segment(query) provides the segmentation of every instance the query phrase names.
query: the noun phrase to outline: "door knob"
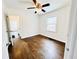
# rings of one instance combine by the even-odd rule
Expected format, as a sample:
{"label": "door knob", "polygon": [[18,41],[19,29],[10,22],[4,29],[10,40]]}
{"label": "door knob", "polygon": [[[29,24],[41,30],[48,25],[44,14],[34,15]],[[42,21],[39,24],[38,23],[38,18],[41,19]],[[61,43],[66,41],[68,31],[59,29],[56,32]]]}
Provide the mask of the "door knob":
{"label": "door knob", "polygon": [[10,45],[10,41],[9,43],[6,43],[6,46],[9,46]]}

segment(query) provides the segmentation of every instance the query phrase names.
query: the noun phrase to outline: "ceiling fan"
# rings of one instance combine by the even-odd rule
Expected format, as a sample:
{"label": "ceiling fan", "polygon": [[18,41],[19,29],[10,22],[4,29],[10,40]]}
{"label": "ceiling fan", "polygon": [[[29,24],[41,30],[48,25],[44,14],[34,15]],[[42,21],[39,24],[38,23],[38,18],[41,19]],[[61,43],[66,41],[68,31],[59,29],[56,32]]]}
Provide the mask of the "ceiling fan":
{"label": "ceiling fan", "polygon": [[35,0],[32,0],[35,6],[36,7],[30,7],[26,9],[36,9],[35,13],[37,13],[39,9],[40,10],[43,12],[47,12],[42,8],[45,7],[50,6],[50,4],[49,3],[43,4],[43,5]]}

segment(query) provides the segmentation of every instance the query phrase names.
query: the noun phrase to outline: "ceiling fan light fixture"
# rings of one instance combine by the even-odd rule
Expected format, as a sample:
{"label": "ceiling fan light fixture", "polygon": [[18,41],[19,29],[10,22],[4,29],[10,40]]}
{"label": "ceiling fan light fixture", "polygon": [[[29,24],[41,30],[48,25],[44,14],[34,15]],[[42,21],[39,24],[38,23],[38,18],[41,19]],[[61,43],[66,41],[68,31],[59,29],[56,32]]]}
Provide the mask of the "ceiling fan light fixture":
{"label": "ceiling fan light fixture", "polygon": [[41,3],[37,2],[37,0],[33,0],[34,4],[34,7],[30,7],[26,9],[35,9],[35,13],[41,12],[41,11],[45,13],[46,11],[42,8],[45,7],[50,6],[50,3],[47,3],[42,5]]}
{"label": "ceiling fan light fixture", "polygon": [[36,7],[36,11],[39,12],[42,10],[37,8]]}

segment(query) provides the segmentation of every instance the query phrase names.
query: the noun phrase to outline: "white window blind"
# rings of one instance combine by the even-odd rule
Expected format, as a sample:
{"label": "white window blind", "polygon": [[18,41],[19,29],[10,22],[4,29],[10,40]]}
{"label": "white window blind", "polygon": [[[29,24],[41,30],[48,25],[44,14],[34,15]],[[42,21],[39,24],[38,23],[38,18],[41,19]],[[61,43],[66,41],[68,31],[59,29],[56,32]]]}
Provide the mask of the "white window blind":
{"label": "white window blind", "polygon": [[57,18],[55,17],[51,17],[47,19],[47,31],[57,32],[56,31],[56,30]]}

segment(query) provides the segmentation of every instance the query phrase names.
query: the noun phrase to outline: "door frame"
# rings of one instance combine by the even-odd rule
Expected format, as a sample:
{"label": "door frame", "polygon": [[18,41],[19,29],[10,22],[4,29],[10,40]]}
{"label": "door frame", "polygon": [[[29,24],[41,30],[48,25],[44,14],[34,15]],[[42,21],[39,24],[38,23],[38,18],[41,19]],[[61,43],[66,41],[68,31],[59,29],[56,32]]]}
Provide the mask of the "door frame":
{"label": "door frame", "polygon": [[[77,56],[74,57],[74,50],[75,50],[75,52],[78,50],[76,49],[77,47],[74,46],[77,46],[77,5],[76,4],[77,4],[77,0],[73,0],[71,1],[71,10],[70,10],[71,12],[70,12],[70,19],[69,20],[71,21],[69,22],[69,31],[68,31],[68,36],[67,35],[68,38],[66,43],[66,46],[65,47],[64,59],[73,59],[74,58],[76,59]],[[76,54],[76,53],[75,53]]]}
{"label": "door frame", "polygon": [[6,22],[6,16],[5,12],[3,12],[3,16],[2,23],[2,38],[3,36],[2,41],[2,59],[9,59],[8,47],[9,43],[7,31]]}

